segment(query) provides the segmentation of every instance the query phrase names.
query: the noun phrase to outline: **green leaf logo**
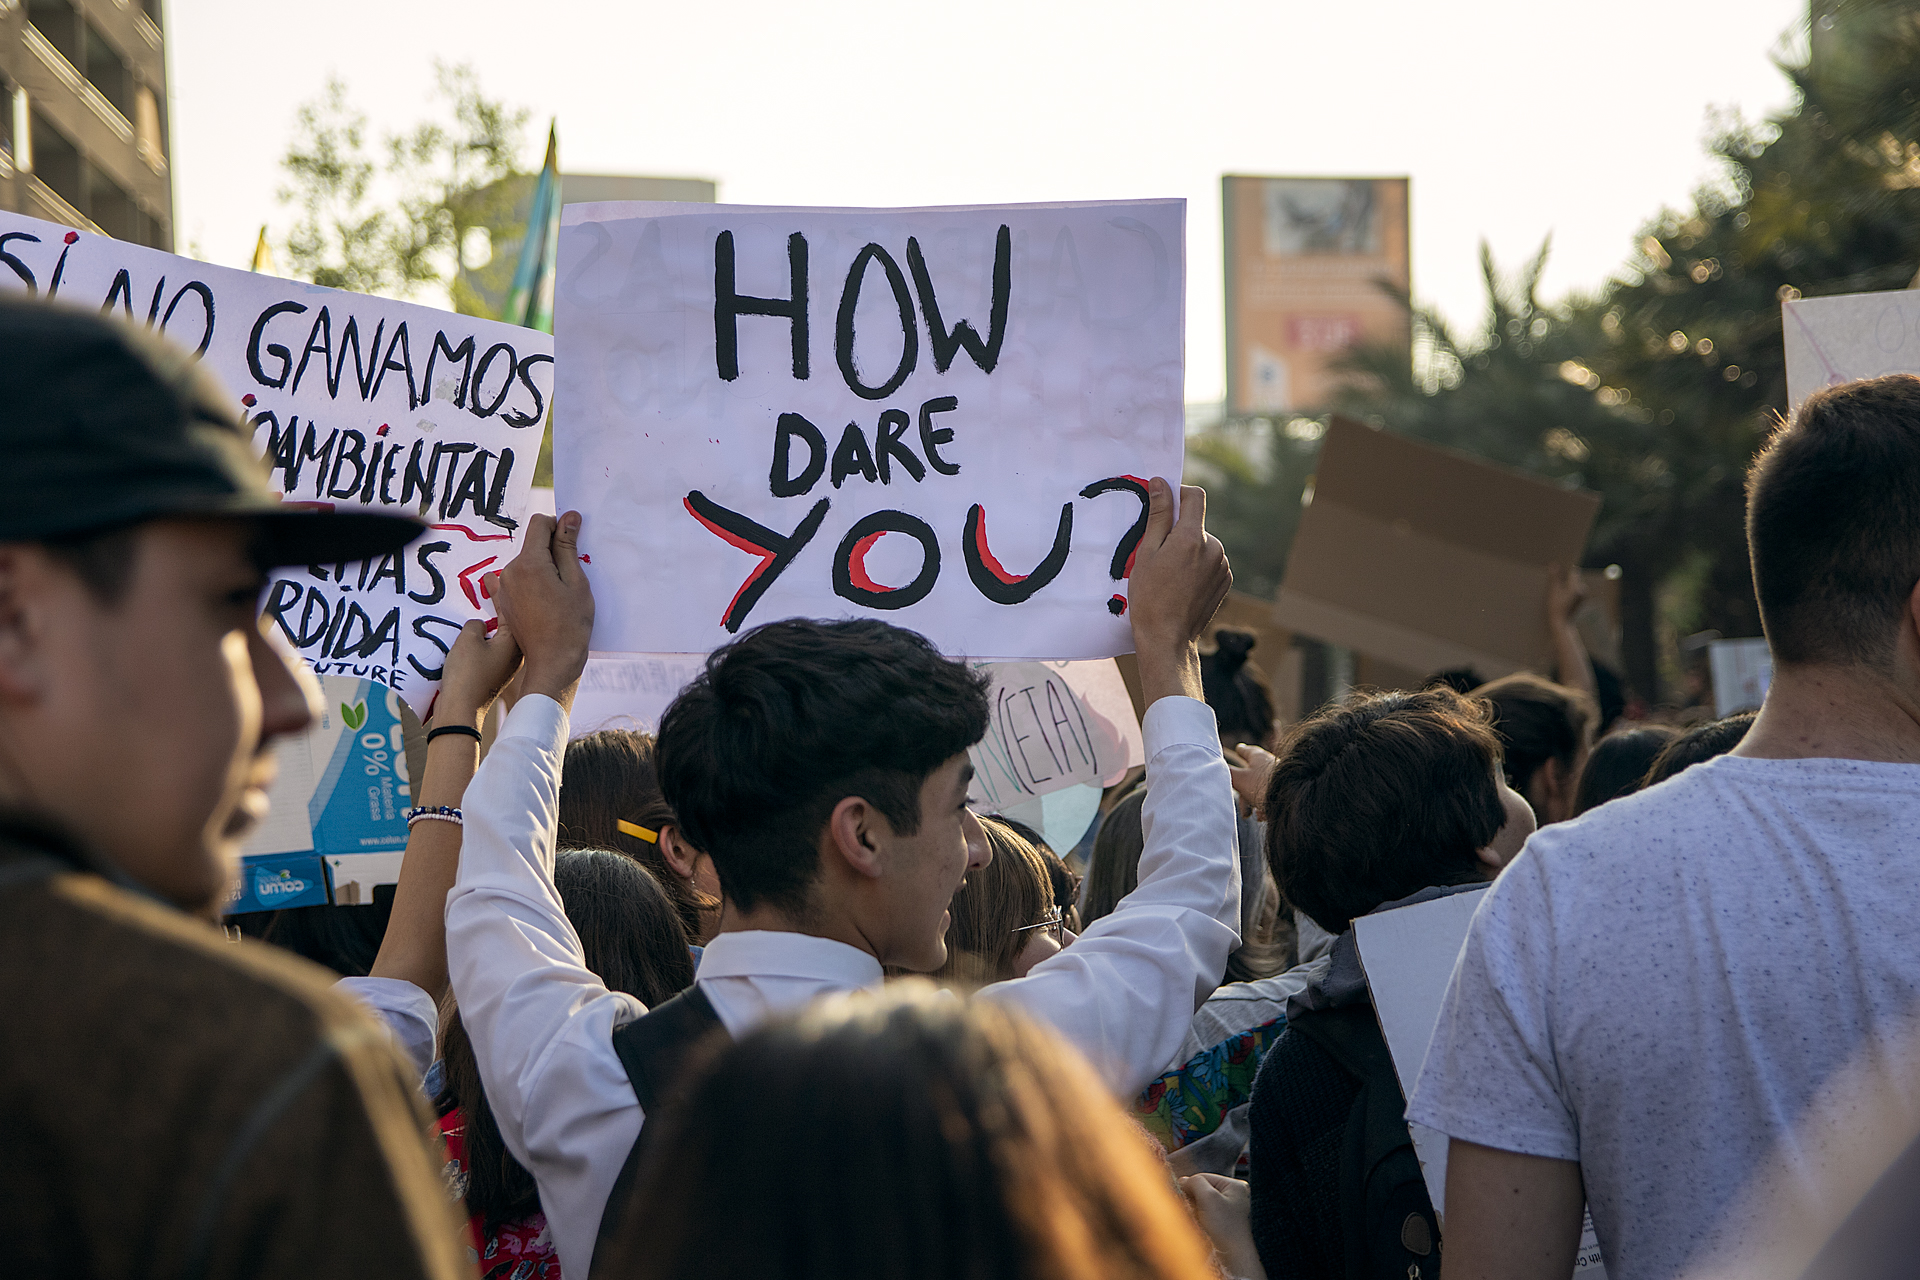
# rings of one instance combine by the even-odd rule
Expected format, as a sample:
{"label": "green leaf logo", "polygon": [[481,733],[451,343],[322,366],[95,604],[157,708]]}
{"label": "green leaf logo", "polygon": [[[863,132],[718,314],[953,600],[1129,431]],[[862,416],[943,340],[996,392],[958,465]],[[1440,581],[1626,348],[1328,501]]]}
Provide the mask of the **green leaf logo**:
{"label": "green leaf logo", "polygon": [[367,710],[365,702],[351,705],[342,703],[340,707],[343,722],[349,730],[357,730],[367,722]]}

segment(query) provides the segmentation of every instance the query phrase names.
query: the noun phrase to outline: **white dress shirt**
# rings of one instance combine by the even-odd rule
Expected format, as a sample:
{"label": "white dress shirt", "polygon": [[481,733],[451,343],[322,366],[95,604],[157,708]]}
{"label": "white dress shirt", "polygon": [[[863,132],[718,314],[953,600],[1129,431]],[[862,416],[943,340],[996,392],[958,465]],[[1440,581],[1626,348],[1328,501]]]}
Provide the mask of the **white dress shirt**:
{"label": "white dress shirt", "polygon": [[434,997],[409,980],[366,976],[347,976],[335,983],[335,989],[358,1000],[387,1027],[396,1050],[412,1069],[416,1079],[423,1079],[437,1056],[438,1011]]}
{"label": "white dress shirt", "polygon": [[[590,970],[552,882],[558,791],[567,734],[567,714],[550,698],[528,694],[517,703],[467,791],[460,870],[446,907],[447,948],[451,982],[501,1134],[512,1153],[534,1174],[565,1277],[586,1280],[605,1201],[644,1120],[612,1041],[613,1029],[647,1012],[638,999],[608,990]],[[1233,795],[1212,712],[1203,702],[1171,696],[1150,707],[1144,723],[1149,789],[1143,811],[1145,843],[1136,890],[1069,947],[1020,979],[988,986],[979,995],[1020,1007],[1079,1046],[1119,1097],[1130,1097],[1161,1071],[1182,1041],[1196,1008],[1213,989],[1238,938],[1239,890]],[[817,996],[877,985],[883,974],[874,956],[845,944],[804,934],[756,931],[719,934],[706,948],[695,978],[735,1038],[772,1014],[799,1007]]]}

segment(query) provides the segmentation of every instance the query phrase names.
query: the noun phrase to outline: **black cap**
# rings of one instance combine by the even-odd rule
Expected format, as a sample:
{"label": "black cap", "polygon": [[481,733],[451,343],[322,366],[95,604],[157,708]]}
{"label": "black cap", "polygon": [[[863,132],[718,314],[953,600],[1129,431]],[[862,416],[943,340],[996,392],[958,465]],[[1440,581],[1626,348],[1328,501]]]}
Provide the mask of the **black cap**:
{"label": "black cap", "polygon": [[128,324],[67,306],[0,294],[0,349],[8,368],[0,401],[0,541],[39,541],[156,518],[205,516],[250,518],[262,532],[257,550],[263,567],[356,560],[397,550],[418,537],[425,525],[407,516],[358,511],[329,512],[282,505],[228,395],[194,355]]}

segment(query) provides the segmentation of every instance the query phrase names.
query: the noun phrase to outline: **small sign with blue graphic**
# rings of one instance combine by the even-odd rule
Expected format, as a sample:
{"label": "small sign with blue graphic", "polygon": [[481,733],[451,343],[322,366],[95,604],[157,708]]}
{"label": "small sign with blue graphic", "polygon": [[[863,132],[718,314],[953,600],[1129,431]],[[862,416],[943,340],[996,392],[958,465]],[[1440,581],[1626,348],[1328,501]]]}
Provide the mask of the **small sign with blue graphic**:
{"label": "small sign with blue graphic", "polygon": [[[389,688],[367,680],[329,676],[322,679],[324,706],[320,716],[304,735],[282,741],[276,749],[279,774],[270,792],[271,813],[243,848],[242,880],[229,914],[335,902],[321,861],[351,856],[356,865],[365,861],[358,855],[402,853],[407,840],[405,813],[412,803],[398,698]],[[347,897],[360,904],[371,902],[371,883]],[[382,873],[399,862],[395,856],[381,862]]]}
{"label": "small sign with blue graphic", "polygon": [[243,858],[238,896],[227,912],[231,914],[324,904],[328,902],[327,884],[320,857],[312,855],[269,855]]}

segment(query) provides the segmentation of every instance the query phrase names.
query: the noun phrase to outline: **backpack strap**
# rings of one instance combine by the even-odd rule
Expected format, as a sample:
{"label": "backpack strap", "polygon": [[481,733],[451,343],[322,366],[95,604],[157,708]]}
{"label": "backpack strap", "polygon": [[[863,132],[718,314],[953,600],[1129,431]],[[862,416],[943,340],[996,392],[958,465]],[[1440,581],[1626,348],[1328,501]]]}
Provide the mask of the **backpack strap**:
{"label": "backpack strap", "polygon": [[630,1149],[604,1207],[596,1241],[592,1273],[602,1273],[601,1264],[636,1179],[643,1144],[652,1125],[646,1121],[671,1096],[693,1051],[715,1034],[726,1035],[725,1028],[710,1001],[697,983],[612,1033],[612,1042],[644,1113],[642,1129]]}
{"label": "backpack strap", "polygon": [[1404,1116],[1406,1104],[1390,1054],[1370,1003],[1300,1014],[1289,1021],[1289,1029],[1303,1034],[1360,1083],[1362,1089],[1349,1116],[1341,1153],[1340,1194],[1346,1276],[1353,1280],[1374,1276],[1417,1277],[1436,1274],[1438,1259],[1437,1223]]}

